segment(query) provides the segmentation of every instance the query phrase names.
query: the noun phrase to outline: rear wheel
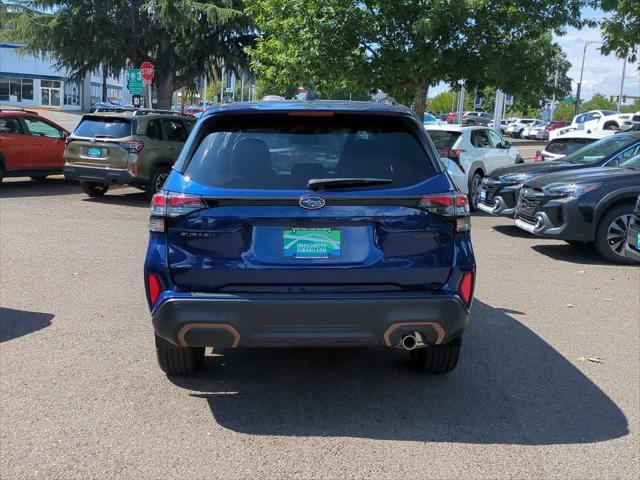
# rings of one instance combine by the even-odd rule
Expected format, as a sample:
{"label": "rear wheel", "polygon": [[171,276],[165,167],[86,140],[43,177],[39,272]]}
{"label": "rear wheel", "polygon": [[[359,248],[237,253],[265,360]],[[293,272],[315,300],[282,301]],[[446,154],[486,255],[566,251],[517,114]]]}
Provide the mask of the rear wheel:
{"label": "rear wheel", "polygon": [[412,365],[419,371],[431,374],[440,374],[449,372],[455,369],[459,359],[462,341],[460,338],[444,345],[437,345],[414,349],[409,352]]}
{"label": "rear wheel", "polygon": [[467,123],[468,126],[472,126],[476,125],[475,121],[471,120],[470,119]]}
{"label": "rear wheel", "polygon": [[150,199],[158,192],[162,189],[172,169],[165,167],[158,167],[155,171],[150,181],[145,190],[146,196]]}
{"label": "rear wheel", "polygon": [[104,195],[108,190],[110,186],[94,182],[81,181],[80,184],[82,191],[86,194],[91,197],[100,197]]}
{"label": "rear wheel", "polygon": [[610,122],[606,124],[605,124],[603,128],[606,130],[618,130],[618,125],[614,122]]}
{"label": "rear wheel", "polygon": [[205,347],[178,347],[165,340],[157,335],[155,335],[156,351],[158,363],[161,369],[168,375],[181,375],[194,373],[200,369],[204,361],[205,351]]}
{"label": "rear wheel", "polygon": [[469,190],[469,202],[471,210],[476,211],[479,199],[479,190],[481,183],[482,179],[482,175],[477,171],[473,176],[470,183]]}
{"label": "rear wheel", "polygon": [[627,240],[627,234],[630,221],[631,223],[633,206],[632,204],[623,204],[611,209],[603,216],[598,225],[595,240],[595,245],[598,252],[606,259],[612,262],[629,264],[635,262],[631,259],[623,256],[623,254]]}

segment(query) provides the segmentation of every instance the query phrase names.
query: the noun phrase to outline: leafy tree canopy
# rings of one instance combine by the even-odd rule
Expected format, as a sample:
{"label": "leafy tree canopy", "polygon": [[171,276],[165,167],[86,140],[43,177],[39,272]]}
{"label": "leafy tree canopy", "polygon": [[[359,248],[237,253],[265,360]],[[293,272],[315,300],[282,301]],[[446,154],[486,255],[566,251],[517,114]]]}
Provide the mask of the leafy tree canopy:
{"label": "leafy tree canopy", "polygon": [[[537,97],[553,88],[553,73],[556,63],[548,60],[558,57],[561,49],[551,41],[550,30],[561,32],[566,25],[581,26],[580,10],[586,0],[364,0],[360,1],[340,0],[247,0],[247,7],[262,35],[250,52],[254,68],[271,82],[280,85],[313,84],[321,87],[333,85],[338,81],[368,89],[380,88],[403,102],[412,99],[419,116],[424,109],[427,87],[441,81],[452,82],[464,78],[470,88],[490,85],[515,94],[531,88],[529,84],[543,84],[544,88],[534,88],[531,93]],[[569,81],[561,68],[560,88],[565,88]]]}
{"label": "leafy tree canopy", "polygon": [[611,16],[602,21],[601,27],[603,32],[604,44],[601,48],[601,51],[606,54],[613,52],[620,58],[629,58],[630,62],[635,62],[638,57],[638,49],[640,49],[640,1],[636,0],[601,0],[601,8],[606,12],[612,13]]}
{"label": "leafy tree canopy", "polygon": [[68,69],[78,77],[101,66],[113,73],[119,73],[123,68],[136,67],[149,60],[156,68],[155,84],[158,92],[158,107],[169,109],[173,92],[180,87],[190,85],[196,77],[222,62],[231,67],[244,61],[244,47],[252,41],[248,19],[244,13],[241,0],[32,0],[23,1],[3,2],[0,21],[11,26],[11,30],[4,30],[4,35],[26,44],[27,50],[32,53],[52,56],[60,66]]}

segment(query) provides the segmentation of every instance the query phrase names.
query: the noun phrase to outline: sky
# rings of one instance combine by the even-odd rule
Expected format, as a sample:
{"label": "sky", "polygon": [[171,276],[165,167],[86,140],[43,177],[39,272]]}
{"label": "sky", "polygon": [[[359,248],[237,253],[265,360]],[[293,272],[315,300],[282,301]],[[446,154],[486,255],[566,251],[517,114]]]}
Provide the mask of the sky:
{"label": "sky", "polygon": [[[581,96],[583,100],[588,100],[595,93],[601,93],[608,97],[612,95],[618,95],[622,76],[623,61],[612,54],[605,56],[600,53],[598,44],[590,44],[586,50],[582,92]],[[572,83],[573,92],[575,97],[577,83],[580,77],[580,69],[585,41],[602,41],[602,36],[599,28],[584,28],[580,30],[569,28],[566,35],[554,37],[566,54],[569,61],[572,65],[568,73],[569,77],[576,81]],[[640,61],[633,64],[627,63],[623,93],[629,95],[640,96]],[[439,93],[448,89],[448,85],[440,84],[429,89],[429,97],[433,97]],[[591,18],[602,19],[604,15],[601,11],[585,10],[582,15],[587,15]],[[627,103],[633,103],[629,99]]]}

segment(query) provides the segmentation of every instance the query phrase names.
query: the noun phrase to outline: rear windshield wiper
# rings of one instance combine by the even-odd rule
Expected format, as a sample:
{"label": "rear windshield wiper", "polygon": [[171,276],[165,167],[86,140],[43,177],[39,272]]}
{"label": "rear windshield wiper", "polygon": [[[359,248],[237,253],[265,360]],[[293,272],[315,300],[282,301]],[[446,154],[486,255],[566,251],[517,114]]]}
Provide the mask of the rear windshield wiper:
{"label": "rear windshield wiper", "polygon": [[378,178],[327,178],[323,179],[310,179],[308,183],[308,188],[311,190],[321,190],[336,189],[354,187],[362,187],[380,185],[384,185],[392,183],[392,179]]}

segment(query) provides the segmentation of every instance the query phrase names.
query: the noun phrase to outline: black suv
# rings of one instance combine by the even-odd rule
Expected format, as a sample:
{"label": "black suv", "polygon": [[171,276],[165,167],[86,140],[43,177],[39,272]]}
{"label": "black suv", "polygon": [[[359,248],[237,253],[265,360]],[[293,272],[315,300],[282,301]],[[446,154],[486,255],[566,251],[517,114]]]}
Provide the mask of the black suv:
{"label": "black suv", "polygon": [[604,166],[616,166],[640,153],[640,133],[632,132],[625,132],[608,137],[584,147],[558,160],[540,163],[528,163],[501,168],[495,170],[483,178],[478,196],[478,209],[489,213],[513,218],[519,193],[524,183],[544,174]]}

